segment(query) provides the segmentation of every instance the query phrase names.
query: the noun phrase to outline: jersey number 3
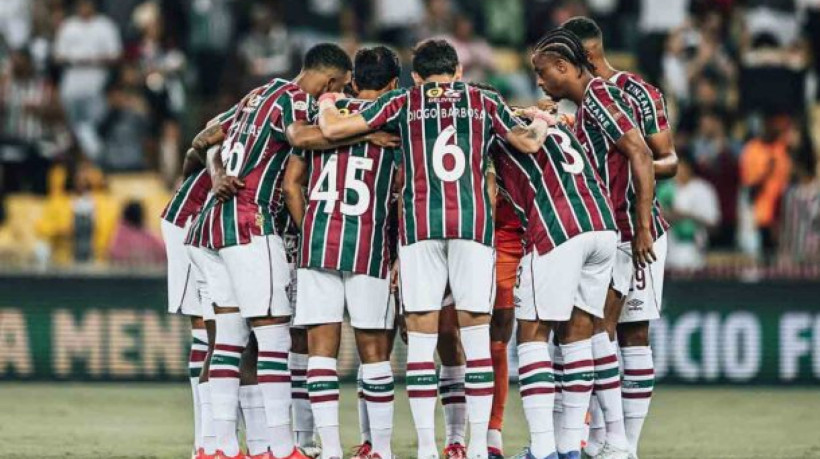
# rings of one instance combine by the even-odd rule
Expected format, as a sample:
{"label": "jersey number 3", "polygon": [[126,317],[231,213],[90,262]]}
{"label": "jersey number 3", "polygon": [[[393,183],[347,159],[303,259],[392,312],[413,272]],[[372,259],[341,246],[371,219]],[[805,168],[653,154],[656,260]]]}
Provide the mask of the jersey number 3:
{"label": "jersey number 3", "polygon": [[572,145],[572,142],[569,136],[561,130],[556,129],[551,132],[558,137],[561,150],[571,158],[572,162],[562,162],[561,165],[565,172],[575,175],[580,174],[583,170],[584,166],[584,162],[580,152]]}
{"label": "jersey number 3", "polygon": [[[367,211],[371,198],[371,192],[366,183],[356,177],[358,171],[370,172],[373,168],[374,162],[373,158],[350,157],[345,171],[344,190],[351,190],[356,193],[357,197],[355,204],[349,204],[343,200],[339,207],[342,214],[352,216],[360,216]],[[339,196],[337,185],[337,155],[332,155],[328,160],[321,171],[316,184],[310,192],[310,201],[324,201],[324,213],[332,213]]]}

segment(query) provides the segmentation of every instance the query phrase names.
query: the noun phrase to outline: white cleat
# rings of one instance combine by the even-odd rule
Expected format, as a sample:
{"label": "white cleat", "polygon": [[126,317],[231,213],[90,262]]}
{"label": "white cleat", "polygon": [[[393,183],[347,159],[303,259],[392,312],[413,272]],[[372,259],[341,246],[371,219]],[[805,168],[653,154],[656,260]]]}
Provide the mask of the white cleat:
{"label": "white cleat", "polygon": [[321,447],[315,444],[310,444],[312,445],[307,445],[299,448],[303,454],[311,458],[320,458],[322,450]]}
{"label": "white cleat", "polygon": [[606,442],[603,447],[599,453],[593,459],[629,459],[630,453],[628,449],[624,449],[616,447]]}
{"label": "white cleat", "polygon": [[593,442],[589,442],[581,449],[581,459],[593,459],[602,451],[604,444]]}

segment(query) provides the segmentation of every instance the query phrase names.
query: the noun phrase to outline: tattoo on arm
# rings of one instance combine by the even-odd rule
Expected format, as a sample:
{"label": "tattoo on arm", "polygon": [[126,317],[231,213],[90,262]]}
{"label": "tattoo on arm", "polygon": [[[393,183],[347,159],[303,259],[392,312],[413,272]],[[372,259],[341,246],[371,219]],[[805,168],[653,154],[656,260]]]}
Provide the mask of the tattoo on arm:
{"label": "tattoo on arm", "polygon": [[202,151],[206,150],[210,147],[222,141],[225,137],[222,128],[219,124],[215,124],[206,128],[197,135],[192,142],[192,147],[197,150]]}

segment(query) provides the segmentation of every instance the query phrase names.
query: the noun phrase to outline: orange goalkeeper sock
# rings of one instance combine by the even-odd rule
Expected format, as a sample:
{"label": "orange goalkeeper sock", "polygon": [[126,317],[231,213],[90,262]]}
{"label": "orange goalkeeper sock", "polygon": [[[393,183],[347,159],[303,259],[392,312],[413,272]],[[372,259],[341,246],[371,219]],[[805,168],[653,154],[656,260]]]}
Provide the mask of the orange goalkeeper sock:
{"label": "orange goalkeeper sock", "polygon": [[[503,418],[509,387],[509,378],[507,348],[507,344],[500,341],[493,341],[491,344],[491,356],[493,369],[495,377],[495,382],[491,415],[489,429],[501,431],[503,423]],[[500,449],[500,445],[489,445]]]}

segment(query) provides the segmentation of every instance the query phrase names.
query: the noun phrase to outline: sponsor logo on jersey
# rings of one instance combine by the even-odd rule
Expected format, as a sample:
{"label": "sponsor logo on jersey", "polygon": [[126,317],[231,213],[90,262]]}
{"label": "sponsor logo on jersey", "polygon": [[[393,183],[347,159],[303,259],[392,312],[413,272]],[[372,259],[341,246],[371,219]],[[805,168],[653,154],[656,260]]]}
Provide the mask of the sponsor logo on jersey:
{"label": "sponsor logo on jersey", "polygon": [[631,300],[626,303],[628,307],[628,311],[635,312],[633,311],[638,311],[642,310],[642,307],[644,303],[643,301],[636,298]]}
{"label": "sponsor logo on jersey", "polygon": [[307,102],[303,101],[294,101],[293,106],[294,110],[298,110],[302,111],[307,110],[308,106]]}
{"label": "sponsor logo on jersey", "polygon": [[242,110],[243,112],[247,113],[251,112],[256,109],[260,105],[262,101],[262,97],[257,94],[254,94],[250,96],[246,105]]}
{"label": "sponsor logo on jersey", "polygon": [[460,100],[462,96],[462,92],[454,89],[446,89],[439,87],[435,87],[427,90],[426,95],[428,98],[428,102],[435,103],[441,103],[445,102],[450,103],[456,102]]}

